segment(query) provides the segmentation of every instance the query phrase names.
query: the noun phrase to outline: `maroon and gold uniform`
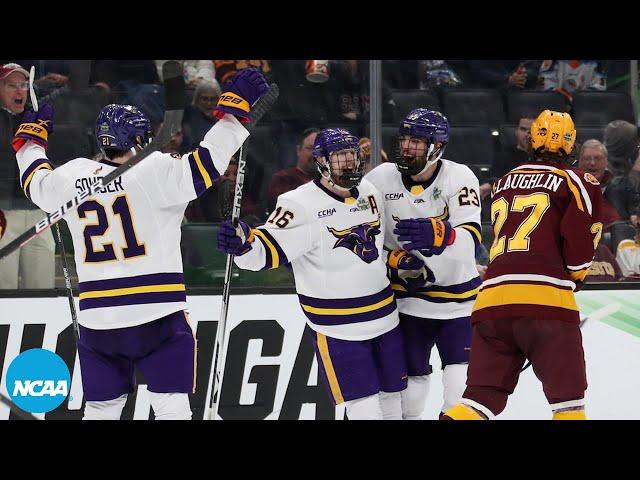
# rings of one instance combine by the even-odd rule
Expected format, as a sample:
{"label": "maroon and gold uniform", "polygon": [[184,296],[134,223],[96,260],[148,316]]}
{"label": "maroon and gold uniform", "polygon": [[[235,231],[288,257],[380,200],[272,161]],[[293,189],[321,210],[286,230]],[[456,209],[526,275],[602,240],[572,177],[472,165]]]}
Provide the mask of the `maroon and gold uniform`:
{"label": "maroon and gold uniform", "polygon": [[602,232],[601,213],[603,200],[598,182],[591,174],[556,163],[533,162],[518,167],[496,181],[493,188],[491,213],[495,239],[490,249],[490,262],[472,314],[474,329],[467,383],[463,402],[490,417],[498,414],[505,408],[508,395],[515,389],[521,369],[527,357],[531,362],[535,373],[543,384],[545,394],[554,412],[574,409],[584,415],[584,392],[587,386],[578,307],[573,292],[581,287],[590,267]]}

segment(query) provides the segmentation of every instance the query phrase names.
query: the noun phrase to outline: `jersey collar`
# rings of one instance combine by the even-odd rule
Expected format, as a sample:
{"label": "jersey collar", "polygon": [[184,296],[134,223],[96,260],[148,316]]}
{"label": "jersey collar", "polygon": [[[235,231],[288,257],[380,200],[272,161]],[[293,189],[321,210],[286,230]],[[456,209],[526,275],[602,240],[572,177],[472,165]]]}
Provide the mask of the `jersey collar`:
{"label": "jersey collar", "polygon": [[355,203],[356,199],[359,197],[359,193],[356,187],[352,188],[350,192],[353,196],[345,198],[341,197],[330,190],[324,186],[321,182],[319,178],[317,178],[312,181],[321,190],[332,198],[336,200],[341,203],[350,204]]}
{"label": "jersey collar", "polygon": [[104,158],[99,161],[99,163],[100,163],[115,167],[117,168],[121,165]]}
{"label": "jersey collar", "polygon": [[409,176],[401,175],[402,182],[405,187],[411,194],[415,195],[419,195],[423,193],[429,186],[431,186],[437,177],[441,169],[442,165],[442,160],[438,160],[438,164],[431,177],[427,181],[421,182],[416,182]]}

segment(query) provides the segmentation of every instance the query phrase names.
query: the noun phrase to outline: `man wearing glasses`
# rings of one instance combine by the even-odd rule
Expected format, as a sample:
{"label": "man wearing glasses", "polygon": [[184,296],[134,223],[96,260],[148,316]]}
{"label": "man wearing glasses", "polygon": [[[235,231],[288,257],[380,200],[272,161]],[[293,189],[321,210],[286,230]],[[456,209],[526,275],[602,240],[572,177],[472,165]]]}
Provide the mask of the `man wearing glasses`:
{"label": "man wearing glasses", "polygon": [[[22,191],[15,155],[11,147],[11,141],[18,126],[21,122],[28,94],[28,72],[21,66],[14,62],[0,66],[0,212],[4,212],[6,223],[0,243],[0,248],[11,241],[43,217],[44,213],[29,200]],[[38,237],[24,247],[0,261],[0,289],[35,288],[53,288],[55,281],[55,262],[54,258],[55,246],[53,236],[49,233]]]}

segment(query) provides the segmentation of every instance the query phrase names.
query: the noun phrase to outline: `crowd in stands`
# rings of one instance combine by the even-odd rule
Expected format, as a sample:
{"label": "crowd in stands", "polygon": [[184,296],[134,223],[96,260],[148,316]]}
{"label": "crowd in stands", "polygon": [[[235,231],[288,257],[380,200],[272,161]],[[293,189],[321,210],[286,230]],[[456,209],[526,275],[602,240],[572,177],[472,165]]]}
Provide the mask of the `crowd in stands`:
{"label": "crowd in stands", "polygon": [[[398,121],[414,108],[423,107],[441,111],[451,123],[451,139],[443,157],[468,165],[479,178],[485,226],[490,223],[490,197],[492,182],[528,158],[529,129],[534,118],[545,108],[570,112],[576,124],[578,145],[575,151],[577,165],[599,179],[605,199],[605,231],[590,274],[592,281],[617,281],[640,276],[640,158],[637,119],[630,97],[629,61],[579,60],[386,60],[382,61],[381,112],[382,150],[378,161],[393,161]],[[242,217],[254,226],[265,222],[279,195],[315,178],[316,172],[311,153],[314,140],[321,128],[343,126],[359,137],[370,169],[370,125],[369,61],[358,60],[322,61],[323,75],[308,75],[309,60],[183,60],[186,95],[182,128],[162,150],[180,155],[193,150],[216,119],[212,114],[223,85],[238,71],[249,66],[260,68],[270,82],[278,83],[281,94],[276,106],[252,133],[242,207]],[[162,65],[167,60],[108,60],[86,61],[0,59],[0,230],[4,235],[0,248],[44,216],[23,194],[11,142],[28,101],[28,70],[36,66],[35,86],[40,101],[53,104],[57,119],[50,141],[48,155],[58,165],[79,156],[100,158],[93,131],[96,115],[108,103],[134,104],[149,117],[156,132],[161,126],[164,111]],[[0,262],[0,289],[53,288],[55,273],[55,243],[50,235],[43,236]],[[235,158],[209,191],[188,207],[184,222],[219,222],[228,216],[238,167]],[[491,227],[483,229],[486,248],[492,241]],[[478,264],[487,264],[480,250]]]}

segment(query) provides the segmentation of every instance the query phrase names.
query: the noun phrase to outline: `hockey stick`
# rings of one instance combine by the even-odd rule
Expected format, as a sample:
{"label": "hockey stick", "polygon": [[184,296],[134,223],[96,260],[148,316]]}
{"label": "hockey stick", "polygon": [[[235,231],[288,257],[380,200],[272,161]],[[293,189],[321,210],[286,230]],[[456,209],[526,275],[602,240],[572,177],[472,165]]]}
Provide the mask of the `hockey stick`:
{"label": "hockey stick", "polygon": [[[63,275],[64,275],[65,283],[74,332],[75,339],[77,344],[79,340],[79,330],[73,292],[69,275],[65,249],[59,226],[56,222],[55,227],[55,233],[54,238],[61,252]],[[34,89],[35,67],[31,66],[29,74],[29,90],[32,107],[35,112],[38,112],[39,106],[36,94]]]}
{"label": "hockey stick", "polygon": [[[234,255],[228,253],[226,265],[220,317],[218,323],[214,350],[208,385],[203,418],[205,420],[215,420],[218,410],[220,389],[224,372],[225,356],[220,353],[225,351],[226,337],[226,327],[230,290],[230,286]],[[242,197],[249,137],[241,147],[240,151],[231,218],[233,226],[238,230]],[[268,92],[258,101],[252,112],[252,118],[246,127],[250,132],[262,117],[275,103],[280,92],[276,83],[270,85]]]}
{"label": "hockey stick", "polygon": [[145,147],[120,166],[94,183],[70,200],[49,214],[35,225],[12,241],[0,250],[0,260],[29,242],[56,223],[70,212],[76,209],[90,197],[112,182],[152,153],[167,144],[171,139],[172,135],[178,131],[181,125],[183,115],[184,97],[184,80],[182,67],[175,61],[167,61],[163,66],[163,76],[164,80],[166,109],[163,119],[163,123],[156,137]]}
{"label": "hockey stick", "polygon": [[0,402],[4,404],[15,414],[24,420],[41,420],[35,416],[28,412],[24,411],[15,405],[10,399],[6,397],[0,392]]}
{"label": "hockey stick", "polygon": [[[579,325],[581,329],[589,320],[594,321],[598,321],[603,319],[614,314],[621,308],[621,304],[616,302],[596,310],[582,319]],[[522,372],[529,368],[531,366],[531,362],[529,360],[526,365],[519,371]]]}

